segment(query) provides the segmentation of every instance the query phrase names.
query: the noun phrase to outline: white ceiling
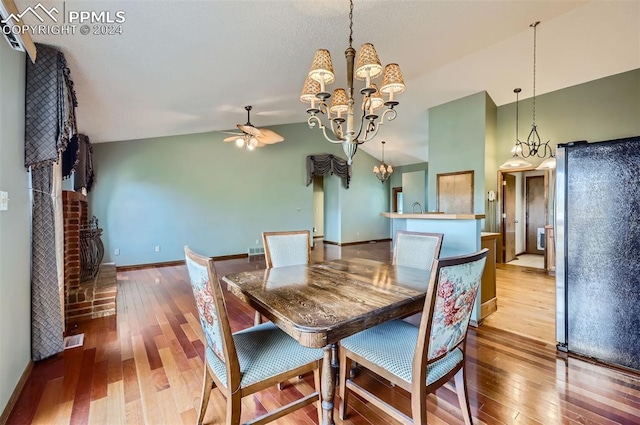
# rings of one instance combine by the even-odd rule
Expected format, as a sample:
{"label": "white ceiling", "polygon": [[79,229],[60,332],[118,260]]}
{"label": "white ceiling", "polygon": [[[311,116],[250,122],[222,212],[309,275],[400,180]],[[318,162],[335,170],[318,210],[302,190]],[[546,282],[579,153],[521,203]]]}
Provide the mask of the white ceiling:
{"label": "white ceiling", "polygon": [[[244,105],[253,105],[252,121],[257,127],[306,121],[305,105],[298,100],[301,87],[316,49],[327,48],[332,52],[337,87],[346,85],[344,51],[348,43],[348,0],[79,1],[69,0],[45,3],[69,10],[126,12],[121,35],[33,35],[35,41],[57,46],[65,53],[80,102],[77,111],[79,127],[95,143],[173,135],[227,130],[246,120]],[[399,97],[398,118],[382,127],[377,140],[386,140],[386,160],[396,166],[428,160],[428,108],[486,89],[497,105],[514,102],[513,88],[522,87],[521,99],[532,96],[533,34],[530,23],[541,20],[538,31],[536,95],[640,67],[640,1],[570,1],[528,0],[504,1],[354,0],[354,48],[365,42],[373,42],[383,63],[396,62],[401,65],[408,91]],[[380,143],[367,143],[360,148],[380,158]],[[23,10],[35,0],[17,0],[18,9]],[[29,14],[24,19],[29,24],[39,23]],[[222,135],[212,135],[212,143],[221,142]],[[283,143],[302,143],[291,139]]]}

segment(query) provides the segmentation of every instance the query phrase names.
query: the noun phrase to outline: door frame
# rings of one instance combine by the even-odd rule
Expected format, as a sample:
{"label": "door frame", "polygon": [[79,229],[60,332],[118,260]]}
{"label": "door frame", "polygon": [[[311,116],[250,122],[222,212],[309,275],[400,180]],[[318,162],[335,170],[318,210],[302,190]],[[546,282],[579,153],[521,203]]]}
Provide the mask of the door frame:
{"label": "door frame", "polygon": [[[497,219],[498,223],[498,231],[500,234],[500,240],[498,254],[496,261],[500,263],[504,263],[505,255],[505,239],[503,221],[504,212],[503,191],[503,187],[505,183],[504,174],[512,173],[516,172],[537,171],[535,167],[529,167],[525,168],[521,168],[513,170],[497,170],[497,197],[496,202],[498,202],[498,211],[499,211]],[[549,170],[544,170],[544,185],[545,191],[544,198],[545,218],[545,222],[548,217],[549,175]]]}

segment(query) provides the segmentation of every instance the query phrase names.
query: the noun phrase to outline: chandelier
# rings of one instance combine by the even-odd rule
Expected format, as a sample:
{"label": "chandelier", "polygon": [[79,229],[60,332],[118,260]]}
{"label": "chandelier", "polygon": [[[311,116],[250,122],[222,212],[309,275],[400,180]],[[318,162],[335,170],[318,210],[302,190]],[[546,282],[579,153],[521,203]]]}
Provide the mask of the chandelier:
{"label": "chandelier", "polygon": [[[516,99],[516,140],[514,148],[512,149],[513,157],[504,163],[500,168],[512,168],[529,167],[532,165],[523,159],[531,157],[546,158],[536,169],[551,169],[555,168],[556,160],[551,147],[549,141],[542,143],[537,129],[536,120],[536,58],[537,36],[537,25],[541,22],[537,21],[530,25],[533,29],[533,72],[532,123],[532,127],[525,143],[518,139],[518,102]],[[515,89],[516,96],[522,89]]]}
{"label": "chandelier", "polygon": [[383,183],[388,179],[393,172],[393,166],[389,165],[384,162],[384,149],[385,141],[381,141],[382,147],[382,163],[378,166],[373,166],[373,172],[376,177]]}
{"label": "chandelier", "polygon": [[[363,44],[359,50],[354,72],[354,61],[357,51],[352,47],[353,37],[353,0],[350,0],[349,27],[349,46],[345,52],[347,64],[347,89],[341,88],[334,89],[332,102],[328,104],[331,94],[326,91],[326,85],[333,83],[335,79],[330,53],[327,49],[319,49],[316,53],[301,93],[300,101],[311,104],[307,111],[310,115],[307,122],[311,128],[317,127],[322,130],[324,136],[330,143],[341,143],[347,158],[347,162],[350,166],[358,146],[374,138],[385,121],[396,119],[397,113],[394,107],[398,105],[394,95],[405,92],[404,80],[398,64],[392,63],[382,67],[374,46],[370,43]],[[359,92],[363,96],[360,108],[361,113],[356,111],[354,95],[353,77],[365,81],[365,86]],[[371,81],[382,75],[382,81],[380,89]],[[379,116],[377,110],[383,107],[387,107]],[[382,95],[387,95],[386,101]],[[326,120],[326,125],[322,117]]]}

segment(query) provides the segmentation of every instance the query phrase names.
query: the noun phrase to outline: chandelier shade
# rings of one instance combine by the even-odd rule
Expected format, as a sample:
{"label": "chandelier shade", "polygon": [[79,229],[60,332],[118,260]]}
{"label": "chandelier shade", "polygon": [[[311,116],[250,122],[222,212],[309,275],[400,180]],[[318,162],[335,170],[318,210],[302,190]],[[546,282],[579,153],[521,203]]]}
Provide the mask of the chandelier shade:
{"label": "chandelier shade", "polygon": [[301,94],[300,99],[303,103],[309,103],[313,104],[317,99],[316,95],[320,92],[320,84],[316,81],[310,77],[306,77]]}
{"label": "chandelier shade", "polygon": [[380,92],[385,94],[402,93],[404,92],[406,88],[402,74],[399,65],[395,63],[392,63],[385,66],[383,77],[382,86],[381,84]]}
{"label": "chandelier shade", "polygon": [[319,49],[316,53],[309,72],[308,76],[321,84],[330,84],[335,81],[335,77],[330,52],[325,49]]}
{"label": "chandelier shade", "polygon": [[[396,62],[383,67],[373,44],[369,43],[363,44],[358,52],[352,47],[353,37],[353,0],[350,0],[349,27],[349,45],[345,52],[347,67],[346,89],[342,87],[334,90],[332,101],[328,102],[331,95],[325,86],[334,82],[335,78],[330,52],[325,49],[317,49],[307,78],[319,83],[319,89],[306,80],[299,100],[312,106],[306,110],[310,115],[307,121],[310,127],[321,129],[325,138],[332,143],[341,143],[347,158],[347,164],[351,165],[358,146],[374,138],[383,124],[396,118],[398,112],[393,108],[399,104],[394,98],[394,94],[402,93],[406,89],[400,68]],[[358,107],[354,98],[354,78],[365,81],[364,88],[359,90],[363,97],[362,104]],[[383,81],[380,89],[371,81],[383,75]],[[379,115],[375,111],[383,107],[387,108]],[[382,95],[387,95],[386,101]]]}
{"label": "chandelier shade", "polygon": [[383,69],[376,51],[372,43],[364,43],[361,47],[358,53],[358,57],[356,65],[355,76],[357,79],[362,80],[372,79],[377,77],[381,74]]}

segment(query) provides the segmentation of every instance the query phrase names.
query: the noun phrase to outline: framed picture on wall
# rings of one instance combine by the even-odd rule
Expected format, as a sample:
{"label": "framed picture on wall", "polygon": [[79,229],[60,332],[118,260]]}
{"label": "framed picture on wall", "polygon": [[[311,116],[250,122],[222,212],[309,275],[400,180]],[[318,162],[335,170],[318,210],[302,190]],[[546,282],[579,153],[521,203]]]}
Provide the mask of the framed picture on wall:
{"label": "framed picture on wall", "polygon": [[474,214],[474,170],[463,171],[437,174],[437,185],[436,189],[437,203],[437,211],[450,214]]}

